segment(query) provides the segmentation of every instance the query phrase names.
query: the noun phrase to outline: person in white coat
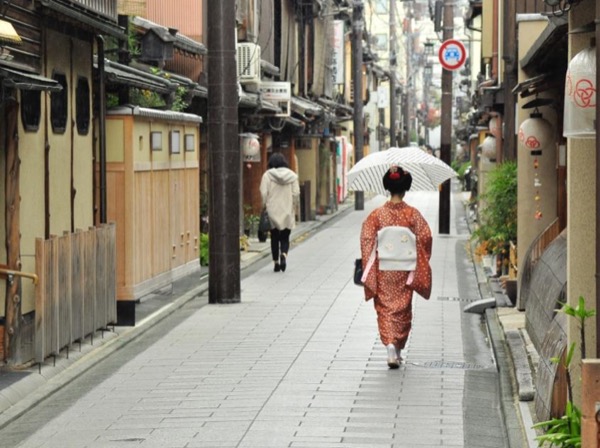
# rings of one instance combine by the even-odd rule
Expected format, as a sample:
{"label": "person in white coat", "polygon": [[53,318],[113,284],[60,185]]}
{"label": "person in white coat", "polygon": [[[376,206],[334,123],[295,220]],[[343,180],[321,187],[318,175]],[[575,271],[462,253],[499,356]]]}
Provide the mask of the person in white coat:
{"label": "person in white coat", "polygon": [[299,200],[300,193],[298,175],[289,168],[285,156],[278,152],[274,152],[269,159],[268,169],[262,176],[260,188],[263,205],[267,211],[271,226],[270,234],[271,238],[271,248],[275,272],[286,271],[290,234],[295,225],[295,210]]}

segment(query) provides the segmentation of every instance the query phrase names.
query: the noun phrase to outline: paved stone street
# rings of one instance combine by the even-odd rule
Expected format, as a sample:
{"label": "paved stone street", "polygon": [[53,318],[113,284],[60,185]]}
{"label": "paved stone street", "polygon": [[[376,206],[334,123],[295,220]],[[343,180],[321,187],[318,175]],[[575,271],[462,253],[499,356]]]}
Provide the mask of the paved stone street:
{"label": "paved stone street", "polygon": [[360,226],[367,213],[384,200],[380,197],[366,202],[365,211],[348,211],[333,219],[290,251],[287,272],[274,274],[270,260],[259,261],[243,276],[241,304],[208,306],[205,294],[192,300],[128,344],[0,431],[0,445],[4,447],[233,447],[357,448],[506,447],[506,433],[498,405],[498,373],[480,316],[462,313],[465,303],[479,298],[473,268],[465,248],[469,236],[461,225],[459,196],[453,196],[451,235],[437,235],[438,193],[412,193],[407,195],[407,202],[417,206],[428,220],[434,233],[433,258],[434,287],[430,302],[414,296],[414,329],[404,354],[407,362],[397,370],[388,370],[384,348],[379,341],[373,305],[362,300],[362,290],[351,282],[353,262],[358,255]]}

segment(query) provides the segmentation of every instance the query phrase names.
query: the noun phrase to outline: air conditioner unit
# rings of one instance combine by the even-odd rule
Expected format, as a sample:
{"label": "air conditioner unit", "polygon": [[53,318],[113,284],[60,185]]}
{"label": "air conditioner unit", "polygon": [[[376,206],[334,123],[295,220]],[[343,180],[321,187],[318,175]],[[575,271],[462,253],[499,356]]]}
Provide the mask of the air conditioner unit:
{"label": "air conditioner unit", "polygon": [[252,43],[238,43],[237,48],[237,76],[240,84],[256,89],[258,89],[261,79],[261,49],[259,45]]}

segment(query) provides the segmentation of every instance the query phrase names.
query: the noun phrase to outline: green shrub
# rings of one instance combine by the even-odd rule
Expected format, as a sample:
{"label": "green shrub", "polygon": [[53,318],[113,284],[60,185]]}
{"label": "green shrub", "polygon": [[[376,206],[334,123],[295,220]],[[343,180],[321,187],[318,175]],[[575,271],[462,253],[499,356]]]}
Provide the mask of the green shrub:
{"label": "green shrub", "polygon": [[516,242],[517,235],[517,164],[512,160],[498,165],[489,173],[485,193],[480,196],[480,204],[484,204],[479,213],[480,225],[473,233],[473,237],[478,239],[479,243],[484,244],[491,253],[498,253],[505,249],[510,241]]}
{"label": "green shrub", "polygon": [[209,235],[206,233],[201,233],[200,236],[200,262],[201,266],[207,266],[209,262]]}
{"label": "green shrub", "polygon": [[[562,417],[553,419],[535,424],[532,428],[540,428],[544,430],[544,434],[536,437],[539,446],[545,446],[549,443],[550,447],[571,448],[581,448],[582,444],[581,433],[581,411],[573,402],[573,397],[571,371],[571,365],[576,344],[574,341],[569,347],[563,361],[561,358],[551,358],[551,362],[561,365],[566,372],[567,390],[567,401],[565,413]],[[593,309],[587,309],[585,305],[585,299],[581,295],[578,300],[578,304],[575,308],[565,303],[562,307],[560,311],[576,319],[578,323],[580,332],[580,360],[586,359],[585,334],[585,321],[590,318],[594,317],[597,312]]]}
{"label": "green shrub", "polygon": [[463,180],[465,175],[465,171],[471,166],[470,160],[459,165],[455,170],[457,172],[459,180]]}

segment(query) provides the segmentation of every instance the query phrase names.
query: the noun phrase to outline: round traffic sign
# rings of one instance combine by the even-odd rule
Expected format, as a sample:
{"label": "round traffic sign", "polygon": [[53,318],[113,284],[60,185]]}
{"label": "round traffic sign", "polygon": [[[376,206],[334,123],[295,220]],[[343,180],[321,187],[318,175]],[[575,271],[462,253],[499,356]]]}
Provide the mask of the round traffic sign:
{"label": "round traffic sign", "polygon": [[440,63],[444,69],[452,71],[461,68],[464,64],[466,60],[466,49],[462,42],[454,39],[448,39],[441,44],[438,55]]}

